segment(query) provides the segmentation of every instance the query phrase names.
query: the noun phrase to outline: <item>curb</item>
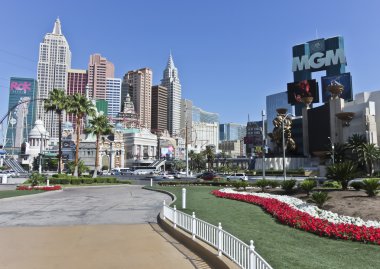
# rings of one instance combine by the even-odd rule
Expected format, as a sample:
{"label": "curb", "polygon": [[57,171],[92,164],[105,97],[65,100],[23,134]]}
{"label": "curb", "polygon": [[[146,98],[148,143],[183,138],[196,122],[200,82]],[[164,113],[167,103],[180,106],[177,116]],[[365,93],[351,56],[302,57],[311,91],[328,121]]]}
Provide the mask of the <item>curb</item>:
{"label": "curb", "polygon": [[[211,268],[226,269],[235,269],[239,268],[236,264],[225,256],[217,256],[217,250],[207,244],[198,238],[193,240],[191,235],[179,228],[173,228],[172,224],[168,220],[163,220],[160,213],[157,217],[157,222],[162,229],[167,233],[193,252],[203,259]],[[142,189],[159,192],[167,194],[172,197],[173,201],[169,204],[173,204],[177,200],[176,196],[172,193],[168,191],[154,189],[146,186]]]}

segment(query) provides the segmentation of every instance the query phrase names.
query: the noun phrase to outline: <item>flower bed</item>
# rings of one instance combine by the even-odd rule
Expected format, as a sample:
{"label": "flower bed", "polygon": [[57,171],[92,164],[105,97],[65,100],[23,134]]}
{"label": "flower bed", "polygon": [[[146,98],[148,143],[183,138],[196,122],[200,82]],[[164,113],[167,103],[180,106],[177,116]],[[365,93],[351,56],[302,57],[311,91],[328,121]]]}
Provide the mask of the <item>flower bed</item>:
{"label": "flower bed", "polygon": [[50,186],[32,186],[20,185],[22,186],[17,186],[16,190],[33,190],[50,191],[60,190],[62,189],[60,185]]}
{"label": "flower bed", "polygon": [[[230,189],[224,189],[211,192],[218,197],[241,201],[258,205],[262,207],[266,211],[277,219],[280,223],[319,235],[339,239],[374,243],[380,245],[380,227],[378,222],[365,222],[359,218],[353,218],[344,216],[340,216],[331,212],[318,209],[314,211],[310,209],[312,206],[296,198],[291,197],[257,193],[258,194],[236,192]],[[317,217],[314,213],[319,214]],[[365,226],[371,224],[371,226]],[[358,222],[353,221],[353,219]]]}

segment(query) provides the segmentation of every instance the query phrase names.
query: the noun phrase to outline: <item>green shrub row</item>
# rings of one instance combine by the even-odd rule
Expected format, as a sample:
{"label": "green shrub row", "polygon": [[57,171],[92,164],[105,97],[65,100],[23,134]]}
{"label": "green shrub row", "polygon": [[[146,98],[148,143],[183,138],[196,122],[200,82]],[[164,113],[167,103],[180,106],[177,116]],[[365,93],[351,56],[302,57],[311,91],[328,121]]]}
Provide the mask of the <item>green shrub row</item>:
{"label": "green shrub row", "polygon": [[[77,177],[67,174],[56,174],[52,175],[52,179],[53,178],[63,179],[61,178],[69,179],[76,179]],[[84,179],[82,178],[92,178],[92,176],[90,175],[83,175],[78,178]]]}
{"label": "green shrub row", "polygon": [[130,184],[130,181],[119,181],[114,177],[107,177],[87,178],[77,178],[73,177],[75,178],[51,178],[50,180],[50,184],[60,184],[64,185],[69,184],[76,185],[85,184],[104,183],[121,183]]}
{"label": "green shrub row", "polygon": [[[189,185],[206,186],[233,186],[233,183],[224,181],[225,182],[219,181],[198,181],[194,182],[184,181],[166,181],[164,182],[158,182],[158,185],[163,186],[185,185]],[[249,186],[252,186],[254,184],[249,184]]]}

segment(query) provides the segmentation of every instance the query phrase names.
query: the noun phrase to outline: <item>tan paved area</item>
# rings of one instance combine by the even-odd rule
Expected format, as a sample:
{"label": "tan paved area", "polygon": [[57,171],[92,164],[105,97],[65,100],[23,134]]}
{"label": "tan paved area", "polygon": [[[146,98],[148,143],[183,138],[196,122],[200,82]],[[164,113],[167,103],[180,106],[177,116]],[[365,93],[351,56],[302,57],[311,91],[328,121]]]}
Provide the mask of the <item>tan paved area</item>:
{"label": "tan paved area", "polygon": [[6,227],[0,228],[0,269],[19,269],[23,268],[34,269],[86,268],[97,269],[130,268],[150,268],[181,269],[194,268],[193,263],[172,244],[158,233],[148,224],[129,224],[125,225],[104,225],[37,227]]}

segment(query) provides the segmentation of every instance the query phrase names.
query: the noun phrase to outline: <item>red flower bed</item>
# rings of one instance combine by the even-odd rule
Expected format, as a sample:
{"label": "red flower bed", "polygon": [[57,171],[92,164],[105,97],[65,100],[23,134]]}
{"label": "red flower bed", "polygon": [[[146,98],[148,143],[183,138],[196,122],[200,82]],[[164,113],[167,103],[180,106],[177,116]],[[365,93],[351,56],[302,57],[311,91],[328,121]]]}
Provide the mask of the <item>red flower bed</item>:
{"label": "red flower bed", "polygon": [[316,218],[304,212],[295,209],[285,203],[273,198],[265,198],[251,195],[228,193],[226,193],[216,190],[211,193],[218,197],[247,202],[261,206],[263,209],[276,218],[279,222],[287,225],[296,228],[316,234],[320,236],[324,236],[339,239],[358,241],[368,243],[368,242],[380,245],[380,228],[352,225],[354,224],[336,224],[322,219]]}
{"label": "red flower bed", "polygon": [[22,186],[17,186],[16,190],[36,190],[49,191],[60,190],[62,189],[60,185],[52,186],[30,186],[20,185]]}

